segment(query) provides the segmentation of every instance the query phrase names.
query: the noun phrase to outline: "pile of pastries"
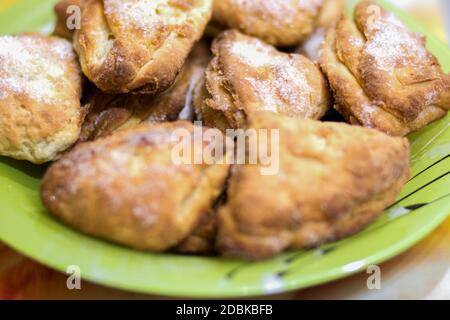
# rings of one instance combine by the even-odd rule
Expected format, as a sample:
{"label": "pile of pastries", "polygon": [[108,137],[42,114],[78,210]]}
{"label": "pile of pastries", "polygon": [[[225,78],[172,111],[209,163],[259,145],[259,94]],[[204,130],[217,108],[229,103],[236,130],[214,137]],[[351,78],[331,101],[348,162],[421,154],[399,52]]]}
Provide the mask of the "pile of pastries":
{"label": "pile of pastries", "polygon": [[[450,76],[444,73],[437,60],[426,48],[425,38],[408,30],[393,14],[373,2],[362,2],[355,9],[353,18],[344,17],[344,0],[258,0],[61,0],[54,9],[59,19],[53,36],[30,33],[0,37],[0,155],[39,164],[51,162],[42,183],[41,198],[49,212],[65,223],[87,234],[144,251],[217,255],[253,260],[270,258],[286,250],[310,248],[360,232],[390,206],[409,177],[409,142],[404,136],[446,115],[450,107]],[[223,133],[228,129],[278,129],[280,133],[279,148],[279,172],[274,175],[261,175],[262,163],[229,165],[224,161],[199,164],[175,163],[172,158],[174,131],[184,129],[194,140],[195,120],[203,123],[202,131],[212,127]],[[79,27],[70,31],[66,22],[71,18],[78,7],[81,13]]]}

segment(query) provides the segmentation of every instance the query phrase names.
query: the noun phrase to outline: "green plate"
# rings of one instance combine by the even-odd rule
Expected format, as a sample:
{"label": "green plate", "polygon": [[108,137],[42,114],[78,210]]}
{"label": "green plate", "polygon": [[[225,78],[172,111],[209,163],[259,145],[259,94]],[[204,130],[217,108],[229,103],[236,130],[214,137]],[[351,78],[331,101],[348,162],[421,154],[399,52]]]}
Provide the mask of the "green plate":
{"label": "green plate", "polygon": [[[370,265],[380,263],[406,250],[430,233],[450,215],[450,147],[449,116],[410,136],[412,147],[412,165],[413,177],[403,189],[397,203],[365,231],[348,239],[309,251],[289,252],[269,261],[253,263],[216,258],[184,256],[169,254],[153,254],[136,251],[92,238],[69,228],[52,218],[41,205],[38,191],[41,177],[45,168],[0,157],[0,239],[17,250],[57,270],[65,272],[68,266],[75,265],[80,267],[83,279],[109,286],[139,292],[172,296],[207,297],[231,297],[264,295],[307,287],[344,277],[363,270]],[[0,33],[6,34],[30,30],[51,30],[52,13],[51,8],[55,0],[24,0],[18,1],[0,14]],[[390,7],[412,29],[427,34],[430,49],[438,58],[446,71],[450,71],[450,53],[447,47],[400,11]],[[350,1],[349,8],[357,1]]]}

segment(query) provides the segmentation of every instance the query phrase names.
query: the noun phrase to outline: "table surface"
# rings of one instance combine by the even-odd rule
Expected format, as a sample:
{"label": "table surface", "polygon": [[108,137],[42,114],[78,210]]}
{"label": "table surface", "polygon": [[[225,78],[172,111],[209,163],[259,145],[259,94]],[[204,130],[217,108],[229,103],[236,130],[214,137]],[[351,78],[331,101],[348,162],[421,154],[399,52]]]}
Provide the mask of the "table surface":
{"label": "table surface", "polygon": [[[377,290],[368,290],[367,281],[370,275],[365,273],[358,274],[348,278],[312,288],[265,298],[282,299],[450,299],[450,218],[445,223],[423,241],[405,253],[381,265],[381,288]],[[0,299],[150,299],[159,297],[136,294],[113,289],[89,283],[83,281],[81,290],[68,291],[66,284],[66,276],[45,267],[13,251],[0,243]],[[407,0],[395,0],[394,4],[402,6],[437,35],[445,41],[444,20],[437,0],[433,1]],[[0,0],[0,11],[15,2],[13,0]]]}

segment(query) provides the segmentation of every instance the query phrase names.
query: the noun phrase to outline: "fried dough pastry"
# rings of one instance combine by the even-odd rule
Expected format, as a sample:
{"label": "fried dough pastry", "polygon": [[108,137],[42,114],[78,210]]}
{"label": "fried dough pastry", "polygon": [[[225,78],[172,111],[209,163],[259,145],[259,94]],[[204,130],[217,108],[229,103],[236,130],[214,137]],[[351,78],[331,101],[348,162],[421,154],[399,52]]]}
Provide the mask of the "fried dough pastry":
{"label": "fried dough pastry", "polygon": [[313,33],[297,48],[296,52],[304,55],[310,59],[314,61],[318,61],[318,55],[321,44],[325,38],[325,34],[327,29],[334,26],[337,23],[344,13],[345,9],[345,0],[325,0],[321,11],[316,21],[315,29]]}
{"label": "fried dough pastry", "polygon": [[[139,249],[151,251],[165,251],[177,245],[191,234],[211,208],[222,191],[228,174],[229,165],[213,164],[178,164],[172,157],[173,148],[180,142],[173,138],[176,130],[185,130],[192,142],[194,137],[194,125],[185,121],[169,123],[155,124],[146,123],[92,142],[81,144],[50,167],[43,180],[41,195],[46,208],[54,215],[69,225],[88,234]],[[202,150],[209,144],[203,143]]]}
{"label": "fried dough pastry", "polygon": [[8,156],[20,160],[26,160],[38,164],[54,160],[58,154],[71,146],[79,137],[81,125],[84,117],[84,112],[80,104],[82,85],[81,71],[70,43],[63,39],[35,34],[24,34],[20,35],[0,37],[0,155]]}
{"label": "fried dough pastry", "polygon": [[216,213],[214,210],[210,210],[207,214],[202,216],[202,218],[197,226],[194,230],[191,235],[174,248],[175,252],[186,254],[199,254],[204,255],[213,253],[215,249],[215,242],[217,234]]}
{"label": "fried dough pastry", "polygon": [[203,75],[211,57],[209,49],[206,43],[200,42],[195,45],[182,70],[173,86],[164,92],[158,95],[128,94],[115,95],[104,93],[97,88],[93,87],[88,95],[86,103],[90,106],[90,111],[83,125],[80,141],[91,141],[110,134],[115,131],[132,127],[143,122],[155,122],[174,121],[178,119],[187,120],[193,120],[193,114],[192,97],[194,86]]}
{"label": "fried dough pastry", "polygon": [[81,11],[83,5],[86,0],[61,0],[55,5],[54,9],[57,19],[54,32],[55,35],[71,40],[73,39],[73,34],[75,29],[72,30],[68,28],[68,20],[72,18],[73,13],[68,9],[72,9],[73,6],[77,6]]}
{"label": "fried dough pastry", "polygon": [[217,215],[219,208],[226,202],[226,194],[227,184],[225,184],[221,196],[219,197],[214,205],[207,214],[203,216],[198,225],[191,234],[187,238],[174,248],[175,252],[186,254],[199,254],[204,255],[216,253],[217,225]]}
{"label": "fried dough pastry", "polygon": [[242,32],[251,36],[257,37],[272,45],[285,47],[297,45],[305,39],[314,29],[316,20],[320,14],[324,0],[288,0],[265,0],[255,1],[233,0],[222,0],[218,1],[214,1],[213,22],[223,27],[238,29]]}
{"label": "fried dough pastry", "polygon": [[419,129],[446,114],[450,106],[450,77],[443,72],[436,58],[425,47],[426,42],[423,36],[409,32],[406,28],[394,15],[377,5],[367,2],[363,2],[355,8],[355,21],[344,18],[338,22],[337,26],[328,31],[320,55],[320,64],[327,76],[336,98],[335,108],[351,123],[377,129],[392,135],[402,136]]}
{"label": "fried dough pastry", "polygon": [[84,4],[80,31],[76,30],[74,36],[74,46],[80,57],[81,64],[84,74],[103,91],[110,93],[125,93],[138,90],[142,93],[151,94],[162,92],[171,86],[182,67],[194,43],[200,39],[212,13],[212,0],[87,0]]}
{"label": "fried dough pastry", "polygon": [[214,42],[212,48],[214,57],[207,69],[205,84],[203,91],[203,99],[195,99],[195,105],[199,119],[203,120],[206,125],[224,130],[230,128],[241,128],[246,126],[246,121],[254,112],[263,110],[301,118],[319,119],[327,112],[329,103],[329,96],[326,81],[319,68],[312,62],[302,55],[284,53],[258,39],[244,35],[234,30],[230,30],[221,34]]}
{"label": "fried dough pastry", "polygon": [[275,175],[261,175],[261,165],[237,165],[233,167],[228,190],[228,202],[219,210],[218,225],[218,248],[221,254],[231,257],[240,257],[251,260],[269,258],[287,249],[299,249],[315,247],[326,242],[340,239],[360,231],[381,214],[386,207],[393,203],[398,193],[409,176],[409,145],[406,139],[386,135],[376,130],[353,126],[343,123],[321,122],[311,120],[295,119],[278,115],[257,113],[252,120],[251,127],[257,129],[280,129],[279,162],[279,172]]}

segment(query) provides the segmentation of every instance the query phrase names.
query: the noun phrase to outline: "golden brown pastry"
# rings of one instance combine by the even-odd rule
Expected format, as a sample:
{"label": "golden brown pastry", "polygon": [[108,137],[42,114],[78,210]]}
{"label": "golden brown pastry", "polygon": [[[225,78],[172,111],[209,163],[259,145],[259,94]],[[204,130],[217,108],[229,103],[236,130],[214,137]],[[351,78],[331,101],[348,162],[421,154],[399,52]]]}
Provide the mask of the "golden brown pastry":
{"label": "golden brown pastry", "polygon": [[143,122],[155,122],[174,121],[178,119],[187,120],[193,120],[192,93],[195,85],[200,77],[202,77],[211,58],[207,43],[201,42],[195,45],[182,70],[173,86],[161,94],[155,95],[133,94],[126,94],[116,95],[104,93],[93,86],[88,94],[86,99],[91,111],[89,112],[83,125],[80,141],[90,141],[110,134],[115,131],[129,128]]}
{"label": "golden brown pastry", "polygon": [[251,36],[257,37],[275,46],[292,46],[297,45],[305,39],[314,29],[316,20],[320,14],[324,0],[261,0],[257,1],[237,0],[221,0],[219,1],[214,1],[213,22],[224,27],[238,29],[242,32]]}
{"label": "golden brown pastry", "polygon": [[0,37],[0,154],[21,160],[26,160],[38,164],[54,160],[58,154],[71,146],[79,137],[81,125],[84,117],[84,112],[80,105],[81,91],[81,73],[77,60],[70,43],[63,39],[35,34],[24,34],[20,35]]}
{"label": "golden brown pastry", "polygon": [[338,22],[337,27],[329,30],[320,53],[320,63],[327,76],[336,98],[335,108],[351,123],[377,129],[392,135],[402,136],[419,129],[433,121],[444,116],[450,107],[449,86],[450,77],[444,74],[436,58],[425,47],[426,42],[423,36],[409,32],[403,24],[392,14],[381,7],[370,2],[363,2],[355,8],[355,21],[345,18]]}
{"label": "golden brown pastry", "polygon": [[125,93],[137,90],[143,93],[152,94],[162,92],[171,86],[182,67],[194,43],[200,39],[212,13],[212,0],[184,0],[180,1],[170,0],[86,0],[83,8],[81,28],[74,33],[74,46],[80,57],[81,64],[84,74],[103,91],[110,93]]}
{"label": "golden brown pastry", "polygon": [[378,131],[346,124],[298,119],[265,113],[259,113],[252,118],[251,127],[257,129],[280,129],[279,172],[275,175],[261,175],[261,165],[238,165],[233,167],[228,190],[228,202],[219,211],[219,221],[218,250],[225,256],[249,259],[263,259],[272,257],[286,249],[300,249],[314,247],[326,242],[340,239],[360,231],[381,214],[386,207],[392,204],[401,188],[409,176],[409,145],[406,139],[386,135]]}
{"label": "golden brown pastry", "polygon": [[207,214],[203,215],[200,221],[197,226],[189,236],[178,245],[174,249],[175,252],[186,254],[196,254],[200,255],[211,254],[215,252],[215,242],[217,235],[217,223],[216,211],[212,208]]}
{"label": "golden brown pastry", "polygon": [[[146,123],[92,142],[81,144],[50,167],[43,180],[41,195],[46,208],[54,215],[71,226],[88,234],[139,249],[153,251],[162,251],[172,248],[188,237],[211,208],[222,191],[230,166],[218,164],[177,164],[172,155],[175,145],[180,142],[173,137],[177,130],[184,129],[192,140],[194,136],[194,125],[185,121],[169,123],[155,124]],[[202,150],[209,144],[203,143]]]}
{"label": "golden brown pastry", "polygon": [[319,15],[316,20],[315,28],[314,32],[310,34],[306,40],[297,48],[296,52],[304,55],[310,59],[314,61],[318,61],[318,55],[321,44],[325,38],[325,34],[327,29],[333,26],[337,23],[344,13],[345,9],[345,0],[324,0],[322,8]]}
{"label": "golden brown pastry", "polygon": [[329,97],[326,81],[319,68],[312,62],[302,55],[284,53],[258,39],[244,35],[234,30],[230,30],[221,34],[214,42],[212,48],[214,57],[207,69],[205,85],[203,89],[203,99],[195,99],[198,117],[204,121],[206,125],[224,130],[228,128],[241,128],[246,126],[246,121],[254,112],[263,110],[295,117],[317,119],[321,118],[328,109]]}
{"label": "golden brown pastry", "polygon": [[77,6],[81,12],[82,6],[86,0],[61,0],[55,5],[54,9],[57,19],[54,32],[55,35],[71,40],[73,39],[73,34],[75,29],[68,28],[68,22],[73,24],[76,20],[74,14],[77,14],[71,10],[73,6]]}

